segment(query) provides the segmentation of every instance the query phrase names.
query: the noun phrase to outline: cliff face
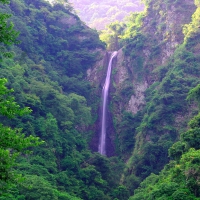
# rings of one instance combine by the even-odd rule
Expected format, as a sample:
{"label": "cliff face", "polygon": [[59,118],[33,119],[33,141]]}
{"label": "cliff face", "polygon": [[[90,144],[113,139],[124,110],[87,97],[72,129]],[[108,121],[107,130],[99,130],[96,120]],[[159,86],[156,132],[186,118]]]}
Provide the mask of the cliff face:
{"label": "cliff face", "polygon": [[[162,168],[164,164],[168,161],[167,154],[168,149],[179,136],[179,131],[186,128],[187,122],[195,112],[196,106],[189,107],[185,99],[190,88],[196,84],[195,74],[189,70],[189,66],[186,54],[191,51],[180,45],[184,42],[184,35],[182,30],[184,25],[190,23],[192,14],[197,10],[193,0],[175,1],[151,1],[146,2],[146,13],[142,21],[142,25],[138,33],[128,40],[127,44],[123,48],[118,51],[117,63],[112,72],[112,82],[110,90],[110,110],[112,114],[113,125],[113,129],[114,134],[111,139],[115,145],[115,153],[120,154],[124,159],[128,159],[134,149],[131,161],[129,161],[127,173],[131,172],[138,176],[141,172],[145,176]],[[99,95],[101,94],[102,81],[105,77],[105,65],[101,63],[95,66],[88,71],[88,79],[95,85]],[[151,152],[153,148],[159,149],[157,153]],[[152,159],[147,158],[148,153],[152,155]],[[94,77],[91,72],[96,75]]]}
{"label": "cliff face", "polygon": [[[189,46],[185,45],[185,36],[182,30],[185,25],[191,23],[191,18],[196,9],[194,1],[177,1],[175,2],[169,1],[165,3],[160,1],[148,1],[146,15],[143,20],[143,23],[139,37],[144,41],[140,48],[137,47],[138,42],[134,43],[138,36],[133,39],[132,44],[128,44],[125,48],[125,60],[128,68],[134,78],[131,80],[136,93],[132,95],[127,105],[132,105],[131,111],[133,116],[138,115],[141,111],[141,121],[134,131],[132,131],[132,135],[135,139],[135,143],[133,153],[129,160],[126,175],[129,177],[133,175],[142,179],[149,175],[151,172],[157,173],[163,168],[164,164],[168,162],[168,149],[179,137],[180,132],[187,128],[187,123],[196,111],[196,105],[190,106],[185,99],[189,90],[197,84],[199,75],[196,70],[195,63],[198,59],[193,53],[193,43]],[[128,177],[123,181],[127,185],[131,184]],[[140,100],[136,105],[136,99]],[[125,109],[130,108],[125,106]]]}
{"label": "cliff face", "polygon": [[[126,47],[118,52],[118,61],[114,76],[113,77],[113,86],[116,90],[112,95],[113,97],[122,95],[124,90],[124,96],[122,101],[116,101],[113,99],[116,103],[114,111],[115,115],[121,116],[124,110],[130,112],[134,115],[143,108],[146,103],[145,100],[145,92],[147,88],[157,81],[161,81],[156,69],[160,66],[167,65],[171,56],[173,55],[175,50],[184,40],[184,36],[182,32],[182,28],[184,24],[188,24],[191,20],[191,17],[196,8],[193,0],[187,0],[175,3],[173,2],[164,3],[163,1],[153,1],[153,0],[148,3],[146,10],[146,15],[143,20],[140,34],[143,36],[138,39],[137,36],[132,40],[138,40],[142,43],[142,47],[137,49],[137,47],[128,43]],[[131,53],[127,55],[126,48]]]}
{"label": "cliff face", "polygon": [[167,60],[173,53],[178,44],[182,43],[184,36],[182,32],[182,26],[185,24],[189,23],[191,20],[191,15],[194,13],[195,9],[194,1],[192,0],[184,0],[182,1],[168,1],[168,3],[165,3],[160,1],[154,2],[156,1],[152,1],[148,4],[147,11],[147,17],[144,19],[143,24],[143,31],[149,34],[152,38],[157,40],[157,45],[161,46],[162,51],[160,55],[161,55],[160,60],[161,64],[163,64],[167,62]]}
{"label": "cliff face", "polygon": [[[134,93],[125,104],[121,105],[120,108],[132,112],[134,115],[144,104],[144,93],[147,88],[150,85],[158,79],[152,71],[157,67],[166,64],[168,60],[173,54],[177,46],[183,42],[184,36],[182,32],[182,26],[190,22],[191,20],[191,16],[195,10],[195,6],[193,0],[186,0],[179,4],[180,3],[174,4],[169,4],[157,1],[158,2],[151,1],[148,6],[145,18],[144,17],[142,28],[142,32],[146,39],[145,44],[139,56],[142,56],[143,61],[143,66],[145,73],[143,77],[138,81],[138,68],[134,69],[131,65],[133,61],[134,62],[131,56],[125,56],[122,49],[118,51],[118,62],[116,67],[113,71],[113,83],[116,90],[115,92],[118,93],[127,86],[126,82],[129,82],[134,89]],[[94,83],[101,82],[105,74],[98,72],[103,69],[103,64],[97,64],[93,69],[93,74],[96,70],[96,76],[91,77],[89,74],[90,79]]]}

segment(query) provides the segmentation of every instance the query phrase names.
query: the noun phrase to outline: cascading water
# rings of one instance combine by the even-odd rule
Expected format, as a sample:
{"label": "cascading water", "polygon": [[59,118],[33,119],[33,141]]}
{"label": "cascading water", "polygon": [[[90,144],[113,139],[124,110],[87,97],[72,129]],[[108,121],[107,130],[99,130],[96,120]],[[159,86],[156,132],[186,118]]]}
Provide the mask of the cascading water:
{"label": "cascading water", "polygon": [[107,108],[108,94],[110,83],[110,79],[112,67],[112,64],[113,58],[117,56],[117,51],[116,51],[114,52],[113,52],[109,61],[109,65],[108,66],[106,78],[102,92],[102,111],[101,128],[101,133],[100,137],[99,146],[98,152],[103,155],[106,155],[106,116]]}

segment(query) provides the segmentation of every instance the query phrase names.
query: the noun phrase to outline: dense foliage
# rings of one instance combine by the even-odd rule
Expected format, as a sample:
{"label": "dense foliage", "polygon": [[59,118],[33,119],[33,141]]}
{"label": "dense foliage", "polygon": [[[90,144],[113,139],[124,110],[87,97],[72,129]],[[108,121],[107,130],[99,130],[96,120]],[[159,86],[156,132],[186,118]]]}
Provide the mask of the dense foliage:
{"label": "dense foliage", "polygon": [[[17,1],[11,0],[9,5],[1,5],[0,10],[1,13],[11,14],[10,20],[15,24],[15,29],[21,32],[18,38],[21,42],[18,46],[4,47],[6,49],[15,53],[15,57],[9,57],[4,59],[0,64],[0,77],[7,78],[8,82],[6,84],[7,88],[13,88],[15,98],[19,105],[23,107],[29,106],[33,113],[19,117],[16,116],[12,119],[8,119],[1,115],[1,123],[7,126],[16,127],[14,130],[5,127],[1,124],[1,130],[12,138],[12,142],[8,139],[3,148],[3,144],[1,141],[1,146],[3,149],[1,160],[1,169],[3,169],[2,158],[10,156],[8,148],[12,149],[12,154],[5,167],[11,175],[18,174],[22,174],[24,180],[20,183],[18,175],[12,182],[12,187],[8,188],[7,195],[1,196],[0,200],[17,199],[87,199],[108,199],[120,197],[122,200],[124,195],[128,195],[126,188],[119,186],[120,175],[124,166],[117,158],[108,159],[97,154],[91,154],[87,144],[91,137],[92,132],[87,128],[93,121],[91,110],[87,101],[92,94],[91,86],[85,79],[86,70],[97,61],[100,57],[97,49],[104,49],[105,45],[99,40],[98,35],[95,31],[89,29],[80,21],[78,17],[70,12],[71,8],[58,3],[51,5],[45,1]],[[18,158],[15,157],[19,155],[18,151],[21,151],[29,146],[34,146],[34,136],[40,137],[45,143],[36,148],[32,148],[33,154],[26,156],[24,154]],[[1,111],[4,115],[8,110],[11,117],[15,114],[15,103],[10,99],[6,99],[2,101],[2,107]],[[1,90],[3,96],[3,88],[7,94],[7,89],[3,86],[4,80]],[[13,146],[16,140],[21,144]],[[115,177],[116,171],[120,174]],[[9,37],[14,37],[8,32]],[[21,134],[21,129],[23,129],[24,134]],[[1,172],[2,178],[5,177]],[[15,159],[18,164],[14,163]]]}
{"label": "dense foliage", "polygon": [[[195,154],[197,161],[199,158],[199,152],[192,149],[184,152],[184,146],[182,142],[175,143],[178,152],[175,156],[176,158],[179,152],[179,163],[171,162],[157,177],[157,175],[169,161],[175,158],[168,158],[168,149],[172,146],[174,142],[187,135],[187,140],[194,139],[190,142],[197,145],[190,147],[198,149],[198,131],[191,129],[184,134],[179,134],[187,130],[187,123],[191,117],[198,113],[196,104],[189,105],[186,99],[188,92],[199,83],[199,54],[197,53],[199,49],[199,20],[198,16],[199,4],[196,3],[197,9],[192,18],[192,22],[184,26],[183,33],[180,33],[179,38],[183,43],[178,45],[175,51],[169,48],[173,43],[169,34],[174,36],[182,30],[177,25],[170,29],[165,28],[172,22],[166,21],[167,25],[160,28],[161,23],[165,22],[167,14],[166,10],[162,9],[163,1],[146,1],[147,9],[145,14],[142,18],[140,26],[136,25],[138,16],[134,20],[132,24],[132,28],[127,30],[124,36],[125,41],[124,53],[129,59],[128,66],[134,78],[141,84],[145,81],[149,81],[149,87],[145,93],[145,98],[146,104],[139,115],[142,116],[141,121],[134,130],[132,123],[128,123],[126,128],[125,139],[129,135],[131,130],[133,130],[131,135],[135,143],[133,153],[129,160],[125,174],[124,183],[131,193],[137,188],[139,183],[143,180],[139,189],[135,191],[135,195],[129,199],[178,199],[179,194],[181,199],[199,199],[198,189],[199,185],[198,180],[192,180],[194,185],[193,189],[185,183],[189,178],[187,174],[190,167],[193,172],[198,174],[198,170],[188,157]],[[188,12],[188,8],[179,1],[174,2],[170,1],[165,2],[166,9],[171,9],[173,6],[178,14]],[[174,52],[172,56],[167,60],[163,60],[167,47],[169,51]],[[172,172],[179,169],[180,175],[178,180],[174,181],[176,175],[172,176]],[[149,18],[156,20],[150,22]],[[156,173],[149,177],[150,173]],[[133,117],[134,122],[138,123]],[[178,184],[181,179],[181,185]],[[194,91],[199,91],[195,88]],[[186,142],[185,145],[190,145]]]}
{"label": "dense foliage", "polygon": [[[164,169],[158,175],[152,174],[141,183],[139,188],[135,190],[135,195],[129,199],[132,200],[142,200],[159,199],[168,200],[172,199],[191,200],[196,200],[200,198],[200,182],[199,184],[200,171],[200,114],[197,114],[189,123],[189,128],[186,132],[182,133],[180,137],[180,141],[176,142],[169,150],[169,155],[171,159],[170,163],[166,165]],[[188,98],[196,98],[199,102],[200,92],[200,85],[190,91]]]}
{"label": "dense foliage", "polygon": [[[4,197],[7,193],[8,189],[21,179],[21,175],[16,173],[13,169],[16,165],[16,160],[19,155],[23,153],[24,155],[28,153],[27,149],[31,147],[37,146],[42,143],[38,141],[40,139],[31,135],[27,137],[25,134],[21,133],[21,129],[13,129],[9,127],[5,126],[1,123],[0,124],[0,134],[1,138],[0,151],[0,195]],[[23,109],[20,109],[19,105],[15,102],[13,97],[10,96],[10,92],[13,90],[9,90],[5,87],[6,79],[0,79],[0,114],[9,118],[13,118],[17,115],[24,115],[30,112],[30,111],[27,107]]]}
{"label": "dense foliage", "polygon": [[[124,111],[119,122],[113,116],[115,129],[120,133],[116,137],[116,154],[127,162],[125,172],[124,165],[118,157],[107,158],[89,150],[88,145],[94,133],[89,126],[94,124],[97,114],[91,111],[97,110],[96,106],[99,101],[86,77],[86,70],[102,59],[99,53],[105,49],[105,43],[100,41],[97,32],[88,28],[74,12],[72,6],[65,0],[56,0],[52,5],[42,0],[11,0],[9,5],[0,5],[1,41],[0,84],[0,132],[1,136],[0,151],[0,165],[1,175],[0,179],[1,193],[0,200],[27,200],[31,199],[60,200],[77,200],[81,199],[96,200],[125,200],[129,198],[134,200],[159,199],[167,200],[174,199],[196,200],[200,197],[199,174],[200,155],[199,148],[199,116],[196,103],[190,104],[186,99],[189,90],[189,97],[199,101],[199,80],[199,18],[199,0],[195,1],[197,9],[193,16],[190,24],[184,26],[183,44],[177,46],[176,50],[169,60],[158,66],[162,56],[162,49],[168,46],[169,39],[169,33],[164,23],[166,19],[166,13],[162,12],[162,1],[144,1],[147,7],[146,13],[137,13],[130,15],[125,24],[115,22],[110,25],[108,31],[102,36],[109,45],[109,49],[118,49],[122,47],[132,79],[140,83],[146,79],[150,82],[145,94],[146,105],[135,115]],[[114,105],[118,101],[128,101],[135,92],[131,80],[127,80],[120,91],[110,103]],[[179,12],[186,13],[187,9],[178,1],[165,0],[163,4],[167,7],[173,5]],[[116,2],[132,11],[133,3],[127,5],[121,1]],[[80,6],[87,5],[90,1],[76,1]],[[170,34],[179,33],[179,29],[175,27]],[[103,8],[105,12],[107,1],[101,1]],[[101,11],[96,5],[92,4],[91,10],[95,9]],[[112,14],[118,7],[113,7],[108,13]],[[148,17],[157,17],[155,21],[148,21]],[[109,1],[108,7],[115,5],[113,1]],[[116,108],[111,105],[111,110],[114,114]],[[188,128],[186,123],[192,118]],[[45,142],[40,143],[38,137]],[[34,153],[26,155],[30,150]],[[11,90],[15,98],[11,97]],[[157,24],[158,17],[161,23]],[[9,46],[14,43],[19,45]],[[127,160],[133,151],[131,158]],[[16,32],[13,27],[15,23]],[[9,2],[0,0],[3,3]]]}
{"label": "dense foliage", "polygon": [[[15,183],[20,181],[21,175],[16,173],[13,169],[16,165],[16,160],[19,155],[23,153],[26,154],[28,153],[27,149],[34,146],[41,144],[41,142],[39,142],[39,138],[35,137],[31,135],[28,137],[21,133],[21,129],[13,129],[9,127],[5,126],[0,122],[0,135],[1,139],[0,148],[0,195],[4,197],[7,193],[9,188],[13,186]],[[15,101],[15,99],[9,94],[14,91],[8,89],[4,84],[8,81],[5,79],[0,79],[0,112],[1,116],[4,116],[8,118],[13,118],[17,115],[21,116],[27,114],[32,110],[26,107],[22,109],[20,107]],[[0,43],[3,50],[4,50],[5,45],[10,45],[16,42],[17,32],[13,29],[13,25],[7,23],[7,19],[8,19],[10,15],[1,13],[0,21],[1,29],[1,39]],[[13,55],[9,52],[0,51],[3,57],[10,57]],[[1,3],[9,3],[6,1],[1,1]]]}

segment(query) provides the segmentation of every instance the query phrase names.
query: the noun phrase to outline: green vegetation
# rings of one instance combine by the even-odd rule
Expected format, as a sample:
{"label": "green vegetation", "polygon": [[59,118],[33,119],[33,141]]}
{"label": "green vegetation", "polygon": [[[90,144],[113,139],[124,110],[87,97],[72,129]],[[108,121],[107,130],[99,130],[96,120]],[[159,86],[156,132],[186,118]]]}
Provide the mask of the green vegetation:
{"label": "green vegetation", "polygon": [[[14,26],[12,22],[8,23],[7,20],[9,19],[10,15],[6,13],[0,13],[0,26],[1,24],[0,33],[1,37],[0,38],[0,61],[2,61],[2,57],[6,57],[8,58],[13,56],[13,53],[11,52],[6,51],[6,47],[4,46],[8,45],[7,46],[12,44],[15,43],[15,44],[18,43],[17,38],[17,37],[19,33],[14,30],[13,27]],[[10,1],[2,0],[0,2],[4,4],[9,2]]]}
{"label": "green vegetation", "polygon": [[[107,29],[100,31],[100,39],[105,42],[106,42],[107,46],[107,49],[113,51],[118,50],[123,47],[123,49],[125,53],[125,55],[128,55],[128,51],[130,54],[133,50],[132,42],[133,43],[135,43],[133,45],[138,41],[137,36],[141,34],[140,29],[142,25],[142,21],[144,17],[144,12],[134,12],[125,18],[124,22],[121,22],[117,21],[113,22],[107,26]],[[138,44],[137,47],[139,47],[143,46],[143,44]],[[140,43],[144,42],[145,41],[141,40]],[[141,52],[138,52],[139,56]],[[136,48],[135,51],[137,50]]]}
{"label": "green vegetation", "polygon": [[[200,113],[189,122],[190,129],[180,135],[180,141],[175,143],[169,150],[169,155],[171,159],[170,163],[166,165],[164,169],[158,175],[152,174],[141,183],[139,188],[135,190],[134,196],[129,198],[131,200],[140,200],[161,199],[165,200],[174,199],[190,200],[195,200],[199,199],[200,195],[200,185],[199,181],[200,171],[199,165],[200,167],[200,135],[199,137],[200,129]],[[199,101],[200,93],[200,85],[190,91],[188,98],[193,98]]]}
{"label": "green vegetation", "polygon": [[117,21],[115,22],[114,22],[109,25],[106,30],[101,31],[100,38],[103,41],[107,44],[107,50],[115,51],[116,50],[120,49],[122,46],[122,44],[120,44],[120,38],[126,26],[124,23],[120,23]]}
{"label": "green vegetation", "polygon": [[[7,195],[9,188],[13,186],[15,183],[19,183],[21,179],[21,175],[15,172],[12,168],[16,166],[16,158],[23,153],[24,155],[28,153],[27,149],[31,147],[37,146],[43,142],[39,142],[39,138],[29,135],[28,137],[21,133],[21,129],[13,129],[9,127],[5,126],[0,122],[0,134],[1,138],[0,151],[0,195],[3,196]],[[21,109],[19,105],[16,103],[14,98],[9,94],[14,91],[8,89],[5,85],[7,81],[6,79],[0,79],[0,112],[1,116],[4,116],[8,118],[13,118],[17,115],[21,116],[30,113],[31,110],[27,107]],[[10,45],[16,42],[17,32],[13,29],[13,25],[11,22],[10,26],[7,22],[9,15],[1,13],[0,21],[1,29],[1,39],[0,43],[4,51],[4,45]],[[9,58],[13,55],[9,52],[5,52],[1,51],[3,57]],[[0,3],[7,3],[9,2],[1,0]]]}
{"label": "green vegetation", "polygon": [[[197,9],[192,18],[192,22],[184,26],[182,44],[179,44],[171,57],[162,63],[164,49],[170,42],[170,34],[180,34],[180,27],[172,27],[169,33],[165,24],[166,16],[166,11],[172,4],[177,6],[175,11],[185,13],[187,8],[179,1],[145,1],[147,8],[145,13],[135,13],[130,15],[124,23],[114,21],[101,36],[107,43],[110,50],[118,49],[122,47],[125,58],[125,64],[129,72],[129,77],[118,90],[117,86],[112,100],[111,111],[118,114],[114,119],[114,126],[118,133],[115,139],[117,157],[108,158],[90,151],[88,145],[94,135],[95,121],[97,117],[99,98],[95,90],[86,79],[87,70],[101,59],[100,54],[106,47],[105,43],[100,41],[98,33],[90,29],[82,23],[69,2],[64,0],[58,0],[52,5],[42,0],[11,0],[9,4],[0,4],[1,59],[0,66],[0,133],[1,137],[0,148],[0,200],[27,200],[32,199],[67,200],[79,200],[83,199],[94,200],[137,200],[160,199],[167,200],[182,199],[197,200],[200,196],[199,174],[200,156],[199,148],[200,116],[197,111],[198,105],[191,100],[195,99],[200,104],[199,65],[200,60],[199,53],[199,1],[195,1]],[[148,88],[145,93],[145,106],[134,115],[118,107],[119,100],[126,104],[132,95],[136,94],[134,83],[141,84],[148,81]],[[165,4],[165,9],[161,10],[161,3]],[[9,3],[5,0],[0,0],[1,3]],[[116,69],[112,75],[119,74]],[[123,1],[116,1],[122,5]],[[81,1],[85,4],[90,1]]]}
{"label": "green vegetation", "polygon": [[[148,88],[145,93],[145,98],[146,104],[140,113],[141,119],[135,130],[131,132],[133,134],[125,133],[124,137],[128,140],[135,141],[133,153],[128,162],[125,172],[123,182],[131,194],[135,195],[129,199],[178,199],[179,191],[183,199],[187,199],[186,195],[182,194],[185,191],[188,196],[195,199],[199,197],[197,192],[191,189],[186,185],[182,185],[178,188],[179,181],[171,184],[173,177],[171,180],[170,170],[175,170],[176,164],[165,167],[165,170],[161,172],[159,176],[157,175],[169,161],[168,150],[179,138],[181,133],[187,130],[187,123],[197,112],[197,106],[193,105],[188,105],[186,98],[189,91],[199,83],[199,58],[198,51],[199,37],[198,29],[194,30],[194,35],[185,35],[185,40],[183,37],[183,44],[179,44],[172,56],[161,65],[163,52],[168,47],[164,45],[171,43],[170,38],[165,38],[164,30],[158,22],[163,22],[167,14],[165,9],[161,9],[161,1],[157,2],[151,1],[146,1],[147,9],[143,16],[142,24],[136,28],[130,29],[128,35],[124,37],[126,44],[123,50],[129,61],[128,65],[133,77],[137,79],[136,83],[145,81],[140,78],[153,79],[153,84],[150,83]],[[177,157],[182,155],[184,147],[183,143],[177,142],[177,155],[173,155]],[[196,138],[191,143],[198,142],[198,131],[190,132],[186,134],[188,138],[190,134]],[[186,8],[184,4],[179,4],[176,8],[177,12],[185,13]],[[182,164],[180,173],[184,174],[186,168],[185,157],[181,161]],[[172,35],[176,36],[180,31],[178,26],[170,30]],[[192,21],[191,28],[193,23],[200,23],[195,13]],[[178,2],[166,2],[167,7]],[[130,122],[126,128],[131,130],[132,126]],[[149,19],[153,19],[152,23],[146,23]],[[139,189],[135,190],[143,179]],[[195,153],[191,153],[198,157],[199,152]],[[156,18],[159,12],[160,19]],[[126,37],[132,34],[132,38]],[[152,172],[154,175],[149,176]],[[136,23],[133,20],[132,24]],[[183,36],[180,33],[180,38]],[[197,185],[193,187],[197,188]]]}
{"label": "green vegetation", "polygon": [[[0,12],[8,16],[12,15],[9,19],[15,24],[16,30],[21,31],[18,40],[16,31],[7,32],[9,44],[19,40],[22,41],[16,46],[4,46],[5,50],[16,53],[14,57],[5,57],[0,64],[0,77],[9,80],[1,79],[0,107],[1,113],[1,137],[5,143],[1,143],[1,195],[0,200],[17,199],[49,199],[53,200],[70,199],[109,199],[127,195],[127,190],[119,185],[120,176],[125,165],[117,158],[109,159],[98,154],[92,154],[88,149],[88,144],[92,133],[89,127],[93,122],[91,107],[96,106],[95,98],[89,82],[85,78],[87,69],[100,59],[98,49],[105,49],[105,44],[100,41],[97,32],[86,27],[77,16],[71,13],[71,7],[57,3],[52,6],[47,1],[17,1],[11,0],[9,5],[0,5]],[[33,111],[20,117],[16,116],[28,112],[27,106]],[[10,91],[14,91],[13,94],[17,103],[9,95]],[[45,142],[42,144],[38,141],[38,137]],[[26,155],[27,151],[32,151],[32,154]],[[1,22],[6,24],[6,18]],[[88,107],[89,98],[91,103]],[[41,145],[34,149],[37,144]],[[13,117],[9,119],[4,116]],[[8,127],[15,127],[14,130]],[[8,30],[12,28],[7,26]],[[6,88],[13,88],[12,90]]]}
{"label": "green vegetation", "polygon": [[[187,45],[189,47],[193,46],[193,47],[195,46],[195,42],[199,41],[198,40],[198,37],[200,33],[199,25],[200,25],[199,21],[200,17],[199,18],[200,10],[200,5],[198,0],[194,2],[196,3],[194,4],[198,7],[197,8],[192,17],[192,19],[191,23],[185,25],[183,29],[183,32],[185,36],[184,41]],[[196,50],[198,50],[197,48]]]}
{"label": "green vegetation", "polygon": [[[122,105],[127,105],[127,102],[134,93],[133,87],[126,87],[125,81],[122,87],[116,89],[112,96],[111,109],[114,114],[114,126],[117,133],[116,140],[116,151],[122,159],[127,160],[132,150],[132,155],[127,163],[125,172],[122,177],[123,183],[132,195],[134,191],[144,179],[152,173],[158,174],[169,161],[168,150],[179,138],[181,133],[187,130],[187,123],[197,112],[197,105],[189,105],[186,99],[188,92],[199,83],[199,29],[198,7],[192,18],[192,22],[185,26],[182,35],[182,27],[178,25],[176,27],[168,18],[169,10],[174,8],[174,11],[169,13],[175,17],[188,14],[188,7],[179,1],[151,1],[145,1],[146,6],[146,12],[132,14],[124,24],[117,22],[111,24],[108,30],[103,32],[100,38],[108,43],[108,50],[114,50],[123,47],[123,51],[125,56],[125,64],[128,69],[130,80],[137,84],[148,80],[149,87],[145,93],[145,98],[146,104],[142,110],[135,115],[123,111]],[[145,189],[137,196],[140,190],[136,190],[133,199],[178,199],[179,193],[181,197],[186,199],[186,195],[184,196],[182,189],[186,188],[186,194],[192,198],[199,198],[198,194],[187,188],[187,185],[181,186],[178,190],[172,189],[177,187],[178,182],[171,187],[164,189],[164,175],[160,181],[163,185],[157,187],[163,187],[163,191],[156,196],[148,196],[148,192],[151,189],[147,187],[149,183],[147,177],[147,184],[144,180]],[[178,40],[184,43],[174,48],[172,38],[179,37]],[[164,60],[166,49],[173,54],[168,60]],[[182,143],[177,143],[178,153],[182,152],[183,147]],[[180,17],[180,23],[185,24],[188,20]],[[185,159],[182,160],[182,168],[185,169]],[[198,132],[195,132],[192,137],[197,138]],[[119,113],[119,107],[123,113]],[[171,169],[174,170],[175,166],[174,164]],[[153,174],[153,178],[158,176]],[[193,143],[198,140],[194,139]],[[150,181],[153,181],[150,176]]]}
{"label": "green vegetation", "polygon": [[[20,174],[16,173],[13,169],[16,165],[16,159],[20,156],[18,155],[24,154],[24,155],[28,153],[27,149],[31,147],[37,146],[43,142],[39,142],[39,138],[31,135],[27,136],[21,132],[21,129],[13,129],[4,125],[0,123],[0,134],[1,138],[0,151],[0,195],[4,197],[7,193],[9,188],[13,186],[15,183],[19,183],[22,178]],[[20,109],[19,105],[15,102],[13,97],[11,97],[9,93],[13,91],[6,88],[5,84],[7,79],[0,79],[0,114],[9,118],[13,118],[17,115],[23,116],[31,111],[28,108]]]}

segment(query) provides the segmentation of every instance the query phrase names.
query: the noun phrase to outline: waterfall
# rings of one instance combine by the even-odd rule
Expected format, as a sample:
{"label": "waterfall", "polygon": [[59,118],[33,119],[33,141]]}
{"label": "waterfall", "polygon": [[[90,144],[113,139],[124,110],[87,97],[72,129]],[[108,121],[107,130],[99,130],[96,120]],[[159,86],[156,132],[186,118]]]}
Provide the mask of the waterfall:
{"label": "waterfall", "polygon": [[103,155],[106,155],[106,118],[107,108],[108,94],[110,83],[110,79],[112,67],[112,64],[113,58],[117,56],[117,51],[116,51],[114,52],[113,52],[109,61],[109,65],[108,66],[106,78],[102,92],[102,110],[101,127],[101,133],[100,137],[99,146],[98,152]]}

